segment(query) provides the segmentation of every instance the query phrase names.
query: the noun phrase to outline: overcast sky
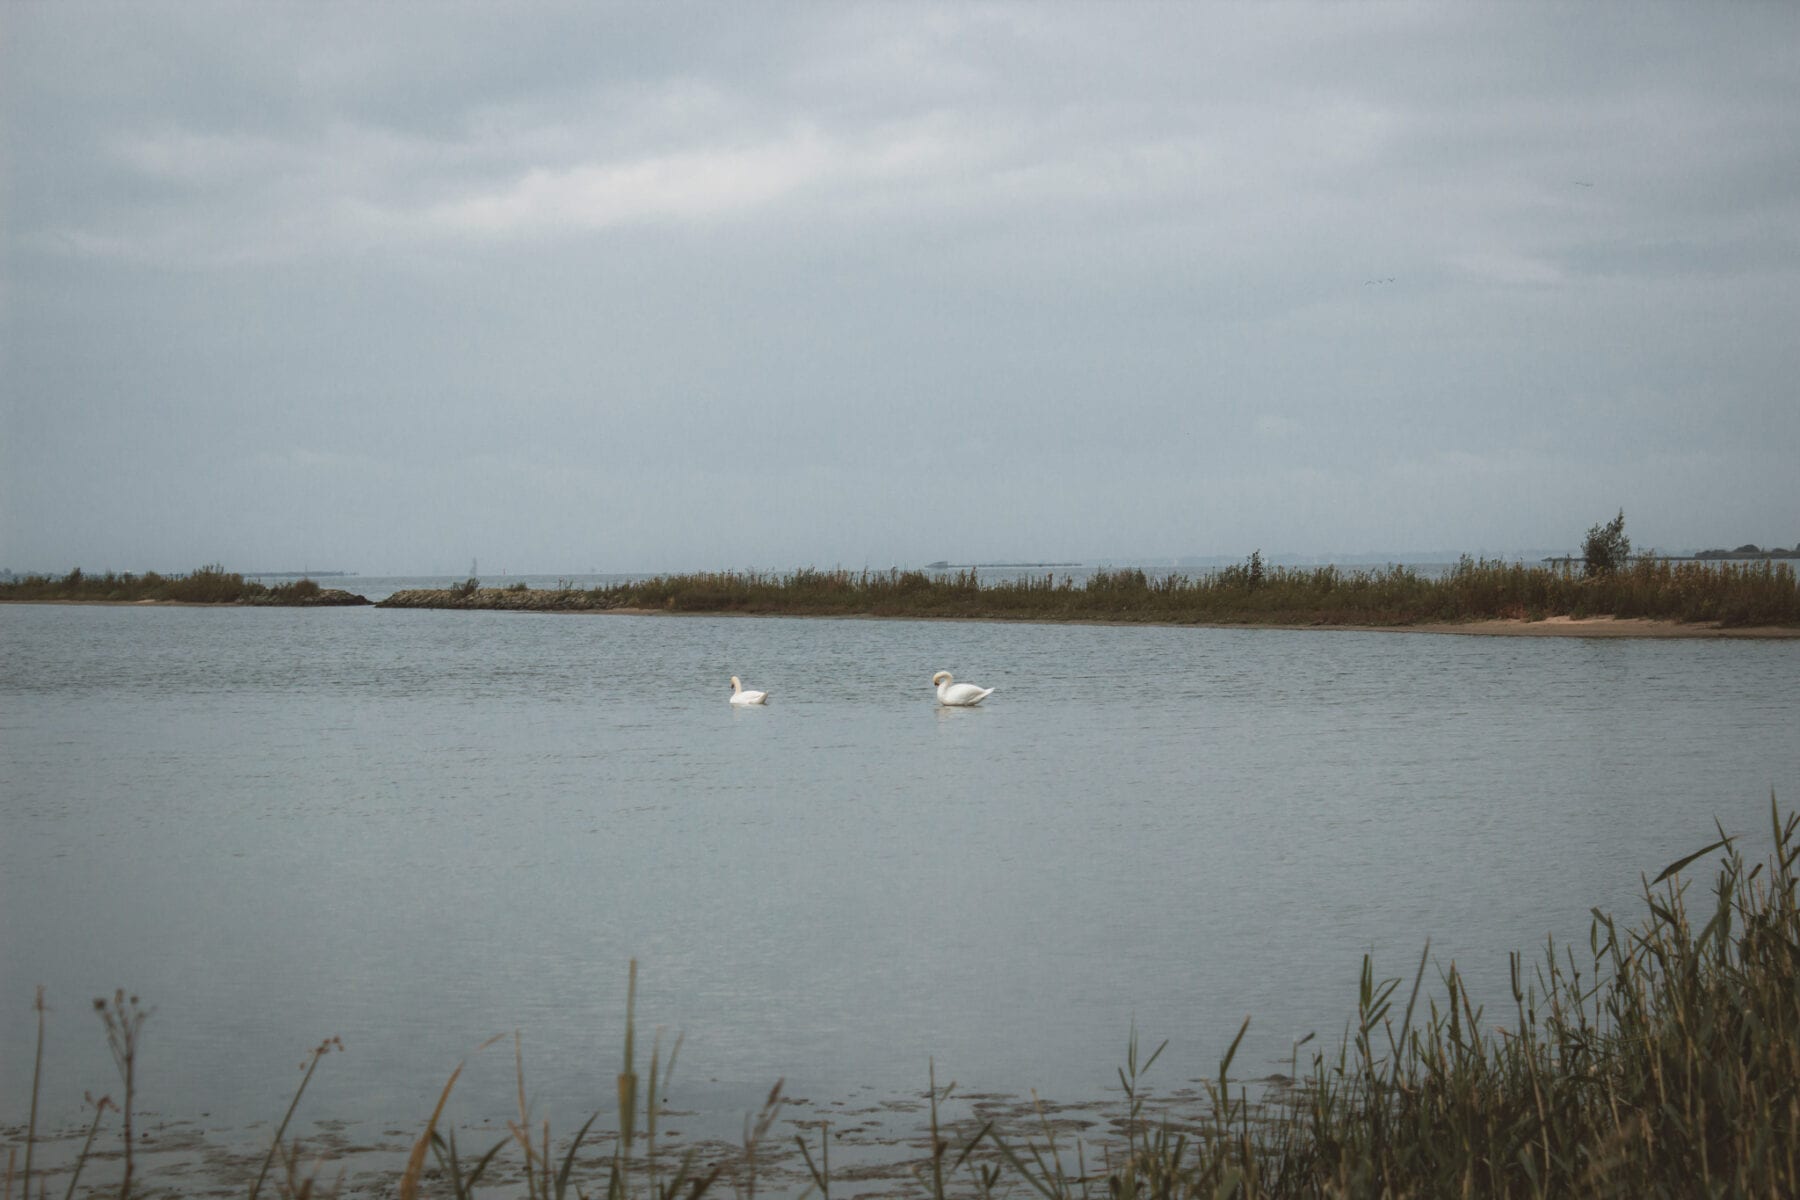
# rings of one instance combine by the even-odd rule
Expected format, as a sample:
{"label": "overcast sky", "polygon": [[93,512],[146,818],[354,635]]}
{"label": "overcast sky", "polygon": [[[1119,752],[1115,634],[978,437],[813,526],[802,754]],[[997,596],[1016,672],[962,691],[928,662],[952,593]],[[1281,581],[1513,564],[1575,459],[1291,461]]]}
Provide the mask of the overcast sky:
{"label": "overcast sky", "polygon": [[966,5],[237,4],[7,0],[0,20],[0,565],[20,569],[344,568],[373,573],[626,570],[1231,555],[1567,549],[1621,507],[1638,546],[1795,545],[1800,531],[1800,5]]}

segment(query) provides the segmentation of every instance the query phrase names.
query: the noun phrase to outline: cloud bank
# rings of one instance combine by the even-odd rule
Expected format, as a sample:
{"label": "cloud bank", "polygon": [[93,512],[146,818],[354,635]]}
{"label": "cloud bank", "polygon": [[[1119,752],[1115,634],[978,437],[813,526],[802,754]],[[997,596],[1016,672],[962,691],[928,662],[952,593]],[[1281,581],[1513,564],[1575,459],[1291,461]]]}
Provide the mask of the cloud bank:
{"label": "cloud bank", "polygon": [[379,571],[460,571],[470,557],[541,572],[1034,558],[1559,548],[1622,505],[1637,541],[1669,548],[1800,540],[1794,313],[1800,285],[1800,14],[1779,6],[1033,6],[287,6],[15,4],[3,16],[0,564],[20,569],[347,566]]}

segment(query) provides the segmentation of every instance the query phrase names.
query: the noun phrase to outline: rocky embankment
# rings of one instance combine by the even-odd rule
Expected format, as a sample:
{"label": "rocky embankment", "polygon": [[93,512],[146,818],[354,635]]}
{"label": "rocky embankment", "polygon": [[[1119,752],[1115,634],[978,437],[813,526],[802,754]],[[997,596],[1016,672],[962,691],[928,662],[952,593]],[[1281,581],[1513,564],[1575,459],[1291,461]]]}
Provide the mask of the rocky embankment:
{"label": "rocky embankment", "polygon": [[320,589],[317,593],[307,596],[288,596],[267,601],[268,604],[280,606],[317,607],[338,606],[367,606],[373,603],[367,597],[341,589]]}
{"label": "rocky embankment", "polygon": [[477,588],[453,587],[446,589],[411,589],[396,592],[377,603],[375,607],[394,608],[450,609],[553,612],[614,611],[627,607],[615,598],[597,596],[591,592],[571,589]]}

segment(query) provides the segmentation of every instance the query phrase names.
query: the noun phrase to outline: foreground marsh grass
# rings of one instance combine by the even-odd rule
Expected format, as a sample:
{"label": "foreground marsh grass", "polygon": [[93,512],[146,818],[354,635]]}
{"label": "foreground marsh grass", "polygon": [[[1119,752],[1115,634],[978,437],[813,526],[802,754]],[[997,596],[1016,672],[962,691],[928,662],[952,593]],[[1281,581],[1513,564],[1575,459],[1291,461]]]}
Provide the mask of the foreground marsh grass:
{"label": "foreground marsh grass", "polygon": [[[941,1119],[954,1091],[930,1076],[928,1126],[905,1162],[874,1186],[881,1194],[1076,1197],[1648,1197],[1800,1195],[1800,815],[1783,818],[1771,797],[1772,854],[1752,868],[1729,836],[1677,861],[1642,886],[1647,915],[1628,929],[1596,910],[1586,947],[1548,945],[1534,968],[1514,954],[1511,1009],[1496,1017],[1476,1007],[1453,963],[1427,988],[1428,946],[1412,979],[1379,980],[1365,959],[1356,1007],[1337,1050],[1313,1056],[1309,1073],[1255,1099],[1231,1073],[1236,1040],[1195,1112],[1180,1115],[1154,1104],[1145,1079],[1162,1048],[1141,1056],[1134,1032],[1119,1076],[1124,1108],[1111,1137],[1070,1146],[1045,1108],[1004,1122],[979,1104],[961,1121]],[[524,1195],[531,1200],[600,1197],[696,1198],[725,1188],[754,1197],[760,1178],[790,1194],[869,1193],[868,1175],[833,1174],[829,1124],[789,1140],[773,1136],[783,1099],[778,1082],[732,1153],[671,1152],[658,1145],[658,1124],[680,1042],[663,1059],[659,1034],[641,1078],[635,1049],[635,963],[628,988],[625,1051],[616,1081],[617,1131],[589,1140],[598,1113],[563,1142],[529,1108],[517,1036],[518,1118],[494,1144],[466,1154],[441,1120],[461,1066],[455,1069],[400,1170],[375,1190],[384,1195]],[[247,1195],[254,1200],[271,1174],[281,1196],[300,1198],[337,1189],[284,1131],[329,1042],[319,1047]],[[33,1077],[31,1131],[10,1156],[4,1200],[50,1195],[50,1178],[32,1162],[38,1076]],[[136,1041],[114,1040],[128,1129]],[[1686,874],[1717,853],[1712,896],[1690,903]],[[60,1194],[73,1198],[88,1147],[55,1179]],[[120,999],[98,1005],[113,1040],[119,1020],[138,1010]],[[128,1196],[132,1187],[128,1158],[122,1181],[93,1189]],[[771,1177],[768,1167],[779,1150],[790,1168]]]}
{"label": "foreground marsh grass", "polygon": [[1644,559],[1621,571],[1587,575],[1571,567],[1482,561],[1466,558],[1442,578],[1426,577],[1403,565],[1379,570],[1267,567],[1256,554],[1246,562],[1209,575],[1151,577],[1140,569],[1098,570],[1079,585],[1067,576],[981,582],[972,571],[935,575],[919,571],[862,572],[802,570],[786,575],[731,572],[677,575],[587,589],[480,588],[474,580],[450,589],[401,591],[381,602],[382,607],[579,611],[635,610],[664,612],[1017,619],[1027,620],[1399,626],[1485,619],[1606,616],[1714,623],[1724,626],[1800,625],[1800,580],[1789,563],[1699,563]]}

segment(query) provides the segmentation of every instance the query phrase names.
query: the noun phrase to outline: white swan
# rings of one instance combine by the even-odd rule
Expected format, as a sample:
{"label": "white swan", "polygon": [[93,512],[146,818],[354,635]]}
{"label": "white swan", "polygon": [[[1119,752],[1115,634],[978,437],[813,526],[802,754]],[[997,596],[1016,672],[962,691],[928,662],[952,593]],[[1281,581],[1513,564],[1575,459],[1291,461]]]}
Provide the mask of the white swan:
{"label": "white swan", "polygon": [[740,680],[737,676],[731,676],[730,680],[732,692],[729,702],[733,705],[744,706],[765,704],[769,695],[766,691],[752,690],[744,690]]}
{"label": "white swan", "polygon": [[952,674],[948,671],[939,671],[933,677],[932,682],[936,687],[939,703],[948,706],[973,706],[978,704],[996,689],[984,688],[968,683],[954,684]]}

